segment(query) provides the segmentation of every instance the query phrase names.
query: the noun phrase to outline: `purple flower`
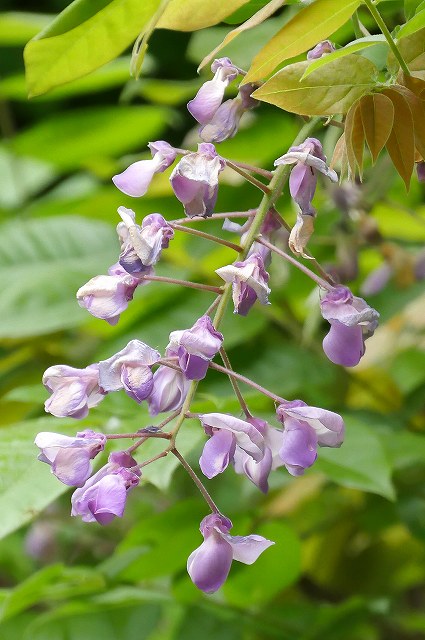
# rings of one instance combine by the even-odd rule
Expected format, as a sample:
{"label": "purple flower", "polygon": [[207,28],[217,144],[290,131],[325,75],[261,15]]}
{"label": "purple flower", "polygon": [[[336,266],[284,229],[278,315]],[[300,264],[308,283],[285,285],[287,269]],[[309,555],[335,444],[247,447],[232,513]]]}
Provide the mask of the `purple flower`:
{"label": "purple flower", "polygon": [[200,467],[205,476],[211,479],[226,469],[229,463],[233,462],[236,448],[237,446],[252,459],[257,462],[263,459],[265,448],[264,436],[254,424],[227,414],[212,413],[200,415],[199,418],[206,433],[210,438],[205,445],[200,460]]}
{"label": "purple flower", "polygon": [[315,192],[317,181],[317,171],[321,172],[333,182],[337,182],[338,178],[336,172],[329,168],[326,164],[326,156],[324,156],[320,141],[314,138],[307,138],[301,145],[291,147],[288,152],[276,160],[273,165],[277,166],[283,164],[291,164],[295,163],[295,167],[292,169],[289,182],[291,196],[300,207],[303,215],[315,216],[315,209],[310,205]]}
{"label": "purple flower", "polygon": [[340,415],[333,412],[310,406],[300,400],[282,403],[277,409],[277,416],[284,426],[283,441],[279,454],[285,466],[291,475],[297,476],[303,474],[306,468],[312,466],[317,457],[317,446],[338,447],[342,444],[344,436],[344,422]]}
{"label": "purple flower", "polygon": [[218,189],[218,176],[225,166],[224,160],[217,155],[214,145],[207,143],[200,143],[198,147],[198,152],[185,155],[175,167],[170,177],[171,185],[176,196],[184,206],[185,212],[188,217],[199,216],[207,217],[212,214],[217,199]]}
{"label": "purple flower", "polygon": [[[155,372],[153,376],[153,388],[151,393],[147,399],[150,415],[156,415],[163,412],[173,411],[181,407],[187,394],[190,384],[190,382],[181,371],[175,370],[161,364]],[[166,348],[165,357],[175,357],[178,355],[177,350],[170,348]]]}
{"label": "purple flower", "polygon": [[268,300],[268,296],[270,289],[267,284],[269,279],[269,274],[265,269],[262,256],[258,253],[253,253],[244,261],[237,262],[232,265],[227,265],[216,270],[216,273],[226,282],[232,282],[232,293],[234,305],[234,312],[245,317],[257,299],[264,305],[269,304]]}
{"label": "purple flower", "polygon": [[53,415],[57,417],[71,417],[77,419],[82,419],[88,415],[89,408],[96,406],[103,400],[105,393],[100,389],[99,382],[99,370],[97,364],[93,364],[83,369],[79,369],[63,365],[56,365],[48,368],[45,372],[42,380],[43,384],[52,395],[45,403],[45,410]]}
{"label": "purple flower", "polygon": [[219,106],[212,118],[201,127],[199,131],[200,138],[206,142],[217,143],[233,137],[234,137],[238,130],[240,120],[245,111],[252,109],[258,106],[259,102],[251,97],[251,94],[257,87],[251,84],[247,84],[242,86],[234,99],[229,99]]}
{"label": "purple flower", "polygon": [[325,40],[320,42],[312,49],[307,53],[307,59],[310,60],[321,58],[322,56],[333,52],[335,49],[334,45],[328,40]]}
{"label": "purple flower", "polygon": [[[133,299],[134,292],[139,285],[148,284],[149,280],[144,280],[131,275],[117,263],[108,268],[108,275],[95,276],[78,289],[77,294],[78,304],[89,312],[93,316],[107,322],[112,325],[116,325],[120,318],[120,314],[127,309],[129,301]],[[145,274],[150,276],[152,269],[147,269]]]}
{"label": "purple flower", "polygon": [[223,340],[223,335],[215,329],[208,315],[204,315],[196,321],[192,328],[186,330],[176,331],[172,332],[169,337],[170,341],[167,349],[172,349],[177,353],[179,360],[179,365],[186,378],[190,380],[200,380],[204,378],[207,372],[210,360],[214,357],[221,347]]}
{"label": "purple flower", "polygon": [[357,365],[365,351],[365,340],[372,336],[378,324],[379,314],[376,310],[372,308],[361,298],[354,296],[347,287],[340,285],[325,294],[320,304],[322,316],[329,321],[331,327],[329,332],[323,341],[323,348],[328,358],[336,364],[348,367]]}
{"label": "purple flower", "polygon": [[211,121],[222,102],[225,90],[230,83],[238,76],[241,71],[238,67],[234,66],[229,58],[224,57],[219,59],[214,60],[211,66],[211,71],[215,74],[213,79],[204,83],[198,91],[195,97],[188,103],[187,107],[192,116],[201,124],[205,124]]}
{"label": "purple flower", "polygon": [[139,340],[131,340],[123,349],[108,359],[99,362],[99,382],[102,389],[107,392],[116,391],[123,389],[131,398],[140,403],[148,397],[152,391],[153,387],[153,375],[150,367],[160,359],[160,353]]}
{"label": "purple flower", "polygon": [[152,154],[152,160],[143,160],[133,163],[123,172],[114,176],[112,179],[116,187],[125,194],[134,197],[139,197],[145,194],[155,173],[164,172],[174,161],[177,154],[174,148],[165,141],[158,141],[148,144]]}
{"label": "purple flower", "polygon": [[63,483],[70,486],[82,486],[91,474],[91,467],[90,460],[103,450],[106,443],[106,436],[88,429],[77,433],[76,438],[49,432],[40,432],[35,439],[35,445],[40,449],[39,460],[50,465],[52,473]]}
{"label": "purple flower", "polygon": [[229,573],[232,561],[236,560],[245,564],[253,564],[262,552],[275,543],[259,535],[239,536],[233,536],[228,533],[232,526],[231,521],[222,515],[214,513],[203,518],[200,529],[205,541],[188,557],[187,568],[190,578],[199,589],[207,593],[212,593],[218,590],[226,580]]}
{"label": "purple flower", "polygon": [[420,182],[425,182],[425,161],[421,161],[421,162],[416,163],[416,167],[418,180]]}
{"label": "purple flower", "polygon": [[168,248],[170,240],[174,237],[174,231],[161,214],[154,213],[147,216],[143,219],[141,227],[135,223],[135,212],[124,207],[119,207],[118,212],[123,221],[117,225],[117,230],[121,244],[120,265],[129,273],[136,276],[139,274],[144,275],[148,272],[150,267],[156,263],[159,259],[163,248]]}
{"label": "purple flower", "polygon": [[258,418],[248,418],[247,421],[259,431],[264,436],[264,455],[262,459],[257,461],[239,446],[236,445],[234,456],[234,467],[237,474],[244,474],[264,493],[268,493],[268,478],[270,471],[284,465],[279,456],[279,452],[282,444],[282,431],[272,427],[265,421]]}
{"label": "purple flower", "polygon": [[137,462],[126,452],[111,453],[107,464],[95,474],[80,488],[75,491],[71,499],[72,506],[71,515],[76,516],[81,515],[83,522],[92,522],[96,521],[100,524],[107,525],[116,517],[122,517],[124,512],[128,492],[139,484],[140,471],[137,467]]}

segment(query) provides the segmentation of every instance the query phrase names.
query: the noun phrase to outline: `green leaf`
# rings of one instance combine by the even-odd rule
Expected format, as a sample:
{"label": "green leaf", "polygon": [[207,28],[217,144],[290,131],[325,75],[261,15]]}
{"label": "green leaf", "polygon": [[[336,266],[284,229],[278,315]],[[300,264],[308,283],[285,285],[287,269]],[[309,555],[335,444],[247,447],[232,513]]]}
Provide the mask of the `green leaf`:
{"label": "green leaf", "polygon": [[404,25],[400,29],[397,34],[397,39],[399,40],[407,36],[412,34],[425,27],[425,9],[420,11],[413,17]]}
{"label": "green leaf", "polygon": [[422,4],[424,4],[423,0],[404,0],[404,10],[406,18],[406,20],[410,20],[415,14]]}
{"label": "green leaf", "polygon": [[253,93],[253,97],[263,101],[268,102],[288,111],[302,115],[331,115],[339,113],[345,114],[354,102],[364,94],[370,92],[375,85],[376,69],[372,63],[361,56],[351,55],[341,59],[337,59],[313,73],[305,80],[300,80],[310,63],[306,62],[295,63],[287,66],[272,77]]}
{"label": "green leaf", "polygon": [[53,16],[26,12],[6,12],[0,14],[0,44],[3,46],[14,46],[25,45],[27,41],[35,36],[41,29],[45,28]]}
{"label": "green leaf", "polygon": [[158,8],[160,0],[146,0],[142,3],[138,0],[114,0],[110,3],[105,0],[77,0],[65,9],[48,28],[27,44],[24,52],[29,96],[33,97],[44,93],[55,87],[82,77],[115,58],[127,48],[148,23]]}
{"label": "green leaf", "polygon": [[[398,46],[401,53],[410,70],[415,75],[425,80],[425,27],[414,33],[403,38],[398,42]],[[391,65],[396,65],[396,69],[399,65],[391,53],[389,57]]]}
{"label": "green leaf", "polygon": [[[89,166],[100,158],[117,156],[131,149],[145,144],[162,130],[168,112],[164,109],[146,106],[130,107],[122,106],[117,109],[112,107],[76,109],[47,118],[14,138],[12,148],[19,155],[37,158],[66,171],[83,166]],[[61,154],[60,149],[67,150]]]}
{"label": "green leaf", "polygon": [[37,460],[38,449],[34,446],[33,441],[36,434],[42,431],[58,431],[71,435],[76,433],[78,426],[74,420],[66,419],[56,419],[51,417],[23,422],[1,429],[0,464],[0,507],[2,515],[0,523],[0,538],[4,537],[34,518],[47,506],[62,494],[66,492],[69,488],[57,480],[50,472],[48,467]]}
{"label": "green leaf", "polygon": [[281,29],[263,48],[254,59],[252,65],[243,82],[254,82],[260,80],[271,73],[280,63],[308,50],[320,41],[325,39],[348,20],[361,3],[361,0],[349,0],[343,3],[338,0],[318,0],[304,8]]}
{"label": "green leaf", "polygon": [[202,0],[171,0],[160,20],[158,21],[157,28],[161,28],[182,31],[193,31],[211,26],[218,23],[248,2],[250,0],[226,0],[226,2],[213,3]]}
{"label": "green leaf", "polygon": [[72,597],[85,595],[102,591],[105,587],[105,581],[102,575],[89,568],[66,567],[60,564],[55,564],[42,569],[13,589],[3,603],[0,609],[0,620],[2,621],[10,618],[30,607],[42,602],[63,600]]}
{"label": "green leaf", "polygon": [[362,121],[367,143],[371,153],[374,164],[378,156],[387,141],[392,129],[394,120],[394,105],[388,97],[378,93],[374,94],[365,96],[361,100],[360,104]]}
{"label": "green leaf", "polygon": [[90,278],[100,273],[106,273],[106,269],[116,261],[118,245],[114,229],[108,224],[72,216],[9,222],[1,226],[2,240],[0,251],[0,305],[3,310],[0,320],[0,337],[17,338],[44,334],[84,323],[88,319],[87,312],[79,307],[75,297],[76,290]]}
{"label": "green leaf", "polygon": [[[252,566],[246,566],[237,562],[233,563],[231,573],[223,589],[226,598],[232,606],[245,606],[248,600],[250,606],[261,605],[273,599],[277,594],[298,580],[301,570],[301,544],[293,529],[284,523],[270,522],[254,529],[255,533],[263,536],[275,542],[273,546],[265,550]],[[263,579],[267,575],[267,580]]]}
{"label": "green leaf", "polygon": [[375,45],[379,45],[386,42],[384,35],[374,35],[369,37],[360,38],[333,52],[325,55],[318,59],[313,61],[306,70],[302,79],[304,79],[317,69],[328,64],[334,60]]}
{"label": "green leaf", "polygon": [[395,500],[395,493],[391,478],[391,468],[382,444],[378,436],[374,433],[373,429],[357,419],[351,417],[346,419],[346,435],[344,443],[340,449],[320,448],[315,470],[321,471],[330,479],[343,486],[362,490],[381,495],[391,500]]}

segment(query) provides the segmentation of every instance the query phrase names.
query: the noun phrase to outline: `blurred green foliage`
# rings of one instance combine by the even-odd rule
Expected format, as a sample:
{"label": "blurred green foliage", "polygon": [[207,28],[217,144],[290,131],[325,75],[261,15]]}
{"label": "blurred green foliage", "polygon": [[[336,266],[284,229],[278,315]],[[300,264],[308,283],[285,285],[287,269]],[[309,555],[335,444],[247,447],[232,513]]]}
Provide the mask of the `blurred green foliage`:
{"label": "blurred green foliage", "polygon": [[[212,301],[211,295],[154,283],[140,289],[115,328],[93,318],[77,306],[75,291],[90,278],[105,271],[117,259],[116,209],[119,204],[136,209],[138,219],[157,210],[170,219],[184,215],[164,174],[157,175],[148,194],[138,202],[119,193],[109,179],[133,160],[148,157],[146,142],[161,138],[179,146],[193,144],[197,135],[184,104],[197,91],[196,65],[232,26],[265,4],[251,1],[224,24],[189,35],[160,29],[152,38],[143,76],[137,83],[128,77],[128,54],[80,80],[27,102],[21,49],[67,2],[44,0],[34,14],[29,3],[9,7],[0,16],[0,221],[0,351],[1,430],[0,451],[0,637],[4,640],[168,640],[268,640],[414,640],[425,637],[425,418],[423,407],[425,385],[424,286],[413,278],[413,262],[425,239],[424,186],[413,181],[410,194],[384,156],[373,169],[368,162],[355,207],[346,207],[343,190],[322,183],[315,200],[319,214],[310,249],[323,264],[355,265],[350,279],[356,291],[370,272],[393,255],[394,275],[385,289],[367,300],[381,312],[381,323],[360,366],[350,372],[329,363],[320,349],[325,327],[318,312],[318,298],[307,278],[275,260],[271,266],[272,306],[253,309],[247,319],[227,314],[222,328],[233,367],[281,395],[339,411],[347,421],[347,439],[341,450],[321,449],[318,463],[300,479],[279,470],[272,476],[270,493],[265,497],[231,469],[207,484],[239,535],[254,531],[277,541],[253,566],[234,565],[226,586],[214,596],[204,596],[190,583],[185,568],[187,556],[201,541],[198,526],[207,509],[183,471],[167,458],[145,469],[143,486],[132,493],[124,519],[105,528],[69,518],[69,493],[36,458],[33,436],[42,429],[70,434],[83,427],[126,432],[152,423],[147,411],[122,394],[111,394],[81,423],[44,416],[41,375],[49,365],[60,363],[81,367],[111,355],[135,336],[163,350],[171,330],[189,327]],[[219,147],[223,156],[271,168],[273,159],[285,152],[300,127],[296,118],[264,104],[247,118],[239,135]],[[217,283],[214,269],[234,259],[231,251],[182,234],[163,255],[157,274]],[[244,66],[295,10],[291,5],[269,21],[242,36],[228,48],[235,63]],[[193,411],[239,411],[228,382],[212,372],[200,387]],[[216,211],[244,210],[258,205],[259,193],[226,171],[222,179]],[[197,421],[188,421],[179,436],[179,445],[195,468],[204,437]],[[273,403],[244,388],[252,411],[273,421]],[[379,3],[390,27],[403,23],[403,1]],[[330,156],[338,133],[325,127],[319,134]],[[285,194],[278,208],[291,224],[296,211]],[[342,44],[351,37],[345,26],[336,36]],[[405,3],[407,13],[417,9],[412,1]],[[157,442],[149,442],[149,455],[154,455]],[[207,230],[220,232],[214,221]]]}

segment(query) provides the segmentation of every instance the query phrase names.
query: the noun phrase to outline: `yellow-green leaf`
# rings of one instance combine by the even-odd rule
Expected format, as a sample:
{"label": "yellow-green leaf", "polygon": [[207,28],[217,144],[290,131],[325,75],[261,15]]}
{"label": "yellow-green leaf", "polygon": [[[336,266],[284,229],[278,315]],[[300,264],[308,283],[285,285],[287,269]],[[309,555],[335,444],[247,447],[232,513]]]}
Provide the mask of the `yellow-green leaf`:
{"label": "yellow-green leaf", "polygon": [[416,32],[425,27],[425,10],[421,10],[414,16],[404,25],[402,26],[397,35],[397,39],[401,39]]}
{"label": "yellow-green leaf", "polygon": [[413,119],[411,110],[407,101],[403,95],[394,89],[387,88],[383,93],[390,98],[394,106],[394,121],[391,133],[386,143],[386,147],[395,167],[409,189],[410,180],[414,165],[415,145]]}
{"label": "yellow-green leaf", "polygon": [[311,62],[310,65],[305,72],[303,79],[317,69],[330,63],[332,60],[346,56],[369,47],[381,44],[386,43],[385,37],[382,35],[372,35],[364,38],[360,38],[348,44],[344,47],[325,55],[318,59]]}
{"label": "yellow-green leaf", "polygon": [[274,13],[279,8],[288,0],[272,0],[267,5],[262,8],[241,25],[230,31],[215,49],[205,56],[198,68],[198,71],[211,61],[212,59],[216,57],[217,53],[241,33],[254,27],[260,24]]}
{"label": "yellow-green leaf", "polygon": [[378,156],[387,141],[392,129],[394,120],[394,107],[392,102],[387,96],[377,93],[376,94],[368,95],[362,97],[360,105],[361,109],[361,116],[366,140],[372,156],[373,163],[375,163]]}
{"label": "yellow-green leaf", "polygon": [[335,146],[334,151],[330,165],[331,168],[340,167],[340,181],[341,183],[344,177],[347,172],[348,166],[348,161],[346,145],[345,138],[345,133],[342,133]]}
{"label": "yellow-green leaf", "polygon": [[348,20],[361,3],[361,0],[348,0],[344,2],[337,0],[317,0],[312,4],[308,5],[297,14],[264,46],[254,59],[251,67],[243,82],[255,82],[269,75],[280,63],[306,51],[329,36]]}
{"label": "yellow-green leaf", "polygon": [[[401,53],[411,72],[412,72],[418,77],[425,79],[425,28],[422,29],[402,39],[398,42],[398,46]],[[390,53],[390,58],[393,64],[398,64],[395,60],[394,56]]]}
{"label": "yellow-green leaf", "polygon": [[[51,89],[81,77],[98,68],[116,57],[133,42],[142,29],[147,25],[158,8],[160,0],[114,0],[86,19],[88,0],[83,1],[77,0],[60,15],[49,28],[28,43],[24,51],[29,96],[33,97],[45,93]],[[76,26],[72,26],[73,21],[78,21],[79,14],[83,21]],[[72,20],[68,19],[72,13]]]}
{"label": "yellow-green leaf", "polygon": [[[224,2],[207,2],[204,0],[171,0],[166,10],[161,18],[158,22],[157,27],[181,31],[192,31],[208,27],[217,24],[249,1],[250,0],[227,0]],[[146,0],[139,0],[139,5],[143,5]]]}
{"label": "yellow-green leaf", "polygon": [[316,71],[303,81],[301,79],[309,63],[305,61],[289,65],[273,76],[257,90],[253,93],[253,97],[262,101],[268,102],[288,111],[302,115],[333,115],[339,113],[345,114],[354,102],[366,93],[370,92],[375,85],[376,67],[368,60],[358,55],[353,55],[336,60]]}

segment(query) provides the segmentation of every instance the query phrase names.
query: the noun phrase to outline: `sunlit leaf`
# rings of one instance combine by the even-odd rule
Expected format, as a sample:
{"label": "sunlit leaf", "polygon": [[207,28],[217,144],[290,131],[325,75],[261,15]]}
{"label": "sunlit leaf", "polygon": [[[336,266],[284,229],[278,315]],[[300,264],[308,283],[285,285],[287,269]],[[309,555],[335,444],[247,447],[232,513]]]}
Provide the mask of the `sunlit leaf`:
{"label": "sunlit leaf", "polygon": [[182,31],[192,31],[208,27],[218,23],[249,1],[250,0],[226,0],[226,2],[215,3],[205,2],[205,0],[171,0],[159,22],[158,20],[157,28],[161,28]]}
{"label": "sunlit leaf", "polygon": [[[418,77],[425,79],[425,28],[424,28],[402,39],[398,42],[398,47],[411,72]],[[392,65],[396,65],[396,69],[398,65],[392,53],[390,55],[390,60],[392,61]]]}
{"label": "sunlit leaf", "polygon": [[344,58],[335,60],[328,65],[319,69],[303,81],[301,79],[309,63],[301,62],[289,65],[273,76],[254,92],[253,96],[260,100],[271,103],[285,110],[302,115],[331,115],[339,113],[346,113],[352,104],[360,97],[372,89],[375,82],[376,69],[372,63],[361,56],[353,55]]}
{"label": "sunlit leaf", "polygon": [[391,158],[398,172],[403,179],[407,189],[409,188],[410,180],[414,165],[414,155],[415,145],[413,121],[412,112],[406,99],[397,91],[393,89],[386,89],[383,94],[390,98],[394,106],[394,121],[391,133],[386,143],[386,147]]}
{"label": "sunlit leaf", "polygon": [[382,35],[374,35],[358,39],[331,53],[324,55],[318,59],[311,62],[310,66],[306,70],[303,76],[303,80],[305,78],[317,69],[328,64],[333,60],[344,57],[355,52],[377,45],[381,45],[385,42],[385,37]]}
{"label": "sunlit leaf", "polygon": [[320,41],[325,39],[348,20],[360,4],[362,0],[349,0],[343,4],[338,0],[315,0],[317,1],[305,7],[280,30],[263,48],[254,59],[251,67],[243,82],[254,82],[263,78],[271,73],[280,63],[301,53],[316,45]]}
{"label": "sunlit leaf", "polygon": [[16,12],[6,12],[0,14],[0,45],[12,46],[25,45],[28,40],[33,37],[42,29],[47,25],[53,16],[34,13]]}
{"label": "sunlit leaf", "polygon": [[394,107],[392,101],[385,95],[378,93],[364,96],[360,100],[361,117],[366,140],[372,156],[373,162],[376,162],[377,157],[387,141],[392,129],[394,120]]}
{"label": "sunlit leaf", "polygon": [[215,58],[218,52],[227,45],[239,35],[245,31],[250,29],[260,24],[269,17],[287,1],[285,0],[273,0],[266,5],[266,6],[262,8],[245,22],[241,25],[229,32],[218,46],[203,59],[198,68],[198,71]]}
{"label": "sunlit leaf", "polygon": [[138,0],[114,0],[110,2],[103,0],[76,0],[56,18],[53,23],[27,44],[24,52],[29,96],[37,96],[55,87],[82,77],[118,56],[137,36],[153,16],[159,5],[160,0],[146,0],[142,3]]}
{"label": "sunlit leaf", "polygon": [[397,39],[399,40],[407,36],[412,34],[425,27],[425,9],[417,13],[404,25],[400,29],[397,34]]}

